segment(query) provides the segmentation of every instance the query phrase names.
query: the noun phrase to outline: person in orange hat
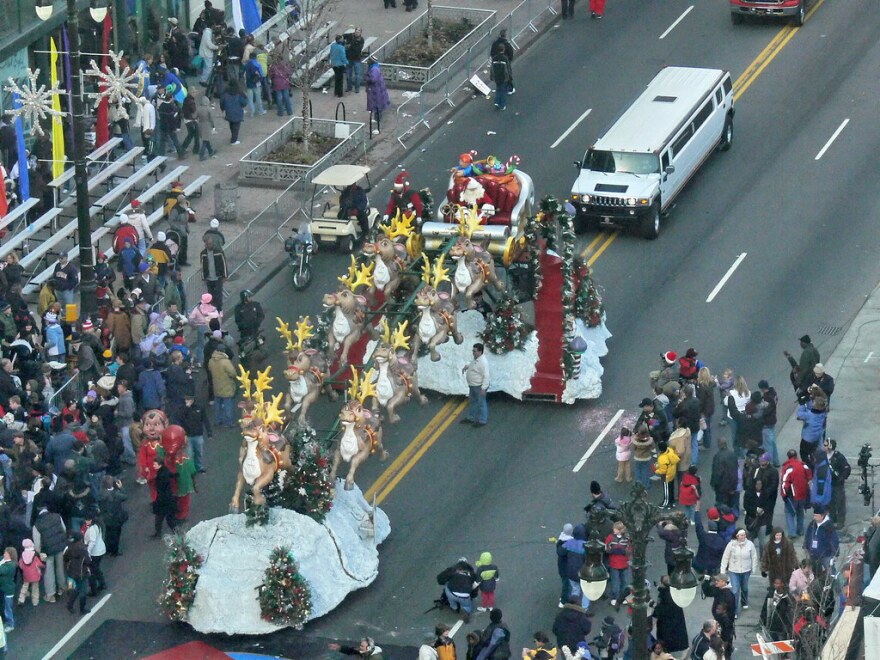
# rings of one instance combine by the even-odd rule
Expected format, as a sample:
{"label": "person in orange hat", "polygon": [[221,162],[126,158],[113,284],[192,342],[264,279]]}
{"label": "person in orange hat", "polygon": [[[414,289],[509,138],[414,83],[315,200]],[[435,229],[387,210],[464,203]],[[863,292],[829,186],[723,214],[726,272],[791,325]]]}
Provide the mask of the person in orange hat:
{"label": "person in orange hat", "polygon": [[472,151],[466,153],[462,153],[459,157],[458,165],[450,170],[456,178],[461,177],[470,177],[475,175],[473,164],[476,152]]}

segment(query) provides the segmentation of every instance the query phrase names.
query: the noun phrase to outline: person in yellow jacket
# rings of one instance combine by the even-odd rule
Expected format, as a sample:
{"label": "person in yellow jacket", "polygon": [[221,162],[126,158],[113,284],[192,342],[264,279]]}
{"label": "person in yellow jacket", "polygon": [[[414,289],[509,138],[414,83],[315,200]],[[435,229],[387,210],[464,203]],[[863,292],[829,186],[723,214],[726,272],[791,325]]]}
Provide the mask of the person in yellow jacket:
{"label": "person in yellow jacket", "polygon": [[661,482],[663,486],[663,499],[660,506],[664,508],[669,508],[675,505],[675,479],[678,465],[680,458],[670,446],[662,440],[658,445],[658,455],[655,473],[661,478]]}
{"label": "person in yellow jacket", "polygon": [[534,643],[536,648],[532,649],[524,648],[522,656],[524,660],[555,660],[557,657],[557,649],[550,644],[549,637],[544,631],[537,631],[533,637]]}

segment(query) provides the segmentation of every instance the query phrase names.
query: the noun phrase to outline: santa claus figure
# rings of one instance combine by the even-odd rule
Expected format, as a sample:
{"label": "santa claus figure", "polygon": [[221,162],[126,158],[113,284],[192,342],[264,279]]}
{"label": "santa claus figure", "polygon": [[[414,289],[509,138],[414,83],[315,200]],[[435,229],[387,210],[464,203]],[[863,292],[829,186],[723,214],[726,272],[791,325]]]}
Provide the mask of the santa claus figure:
{"label": "santa claus figure", "polygon": [[191,495],[195,490],[195,480],[196,470],[194,462],[188,455],[186,434],[183,428],[177,425],[170,425],[162,432],[161,443],[165,453],[165,465],[173,475],[172,489],[177,499],[177,519],[182,521],[187,519],[189,514]]}
{"label": "santa claus figure", "polygon": [[155,483],[156,475],[154,468],[154,460],[161,462],[165,454],[161,442],[162,434],[168,425],[168,419],[163,411],[154,409],[144,413],[141,420],[141,442],[138,450],[137,463],[139,475],[138,483],[148,485],[151,503],[156,500],[156,487]]}
{"label": "santa claus figure", "polygon": [[385,211],[384,220],[395,216],[399,210],[401,215],[414,213],[417,218],[423,217],[424,207],[420,195],[415,191],[411,190],[411,180],[409,174],[405,171],[401,171],[396,178],[392,192],[387,206]]}
{"label": "santa claus figure", "polygon": [[475,178],[469,178],[460,193],[459,198],[462,204],[468,208],[472,208],[475,204],[479,209],[485,205],[493,205],[493,201],[486,193],[485,189],[479,181]]}

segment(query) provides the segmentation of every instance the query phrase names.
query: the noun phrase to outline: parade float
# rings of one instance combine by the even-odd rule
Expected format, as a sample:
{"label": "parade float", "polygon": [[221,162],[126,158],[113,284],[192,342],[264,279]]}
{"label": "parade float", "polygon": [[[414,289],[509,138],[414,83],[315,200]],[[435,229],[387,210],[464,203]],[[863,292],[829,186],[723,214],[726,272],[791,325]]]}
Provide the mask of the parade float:
{"label": "parade float", "polygon": [[[517,399],[567,403],[599,397],[608,333],[601,298],[587,263],[576,257],[572,212],[551,196],[536,204],[531,177],[517,169],[518,158],[501,164],[490,158],[476,164],[468,153],[453,171],[445,200],[435,216],[423,201],[430,198],[410,189],[407,173],[398,174],[386,214],[338,280],[338,288],[323,295],[323,312],[289,321],[278,318],[277,330],[284,342],[283,392],[273,392],[270,370],[251,375],[241,369],[242,403],[240,469],[229,515],[202,522],[170,543],[169,571],[159,603],[172,619],[186,621],[201,632],[259,634],[304,623],[333,609],[353,590],[368,586],[378,574],[378,546],[391,532],[386,514],[366,501],[356,482],[358,468],[373,457],[388,458],[382,442],[386,427],[401,422],[409,402],[426,403],[425,390],[464,396],[468,391],[462,370],[471,360],[471,345],[483,342],[490,367],[490,391],[504,392]],[[315,410],[329,407],[337,412],[328,432],[316,433],[312,418]]]}

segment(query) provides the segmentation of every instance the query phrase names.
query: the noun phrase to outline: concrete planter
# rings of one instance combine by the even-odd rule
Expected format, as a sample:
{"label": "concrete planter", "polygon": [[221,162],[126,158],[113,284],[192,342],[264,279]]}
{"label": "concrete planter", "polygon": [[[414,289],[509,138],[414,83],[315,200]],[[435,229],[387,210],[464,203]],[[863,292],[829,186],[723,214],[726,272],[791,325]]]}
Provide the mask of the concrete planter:
{"label": "concrete planter", "polygon": [[495,24],[496,11],[461,7],[434,6],[434,19],[452,20],[469,19],[475,26],[464,38],[447,51],[429,67],[412,66],[388,63],[385,60],[400,48],[406,48],[408,43],[427,28],[427,11],[423,12],[411,23],[373,53],[380,63],[387,86],[392,88],[412,90],[418,89],[424,84],[437,77],[439,73],[454,63],[466,52],[490,33]]}
{"label": "concrete planter", "polygon": [[321,136],[343,138],[339,144],[312,165],[272,162],[267,160],[268,155],[286,143],[296,134],[302,132],[303,117],[292,117],[289,121],[260,143],[239,161],[240,178],[250,183],[287,186],[299,179],[306,184],[316,175],[328,167],[346,160],[355,161],[366,153],[366,144],[367,130],[364,123],[313,118],[311,124],[312,132]]}

